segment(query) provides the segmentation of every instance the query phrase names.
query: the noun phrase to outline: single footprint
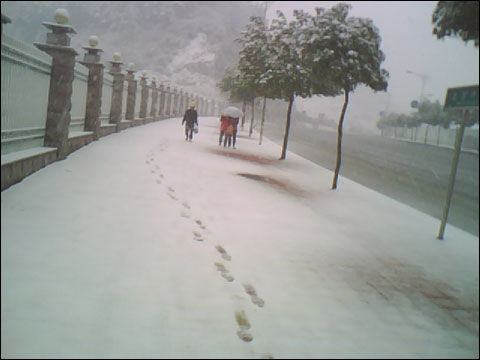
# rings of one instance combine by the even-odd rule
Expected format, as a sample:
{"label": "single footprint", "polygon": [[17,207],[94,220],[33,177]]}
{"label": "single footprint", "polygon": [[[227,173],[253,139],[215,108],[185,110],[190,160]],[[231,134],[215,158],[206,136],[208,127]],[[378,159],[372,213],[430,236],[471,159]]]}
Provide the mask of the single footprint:
{"label": "single footprint", "polygon": [[260,307],[263,307],[265,303],[264,300],[259,297],[255,289],[252,285],[248,284],[244,284],[244,288],[245,290],[251,297],[252,302]]}
{"label": "single footprint", "polygon": [[252,302],[260,307],[263,307],[265,302],[264,301],[264,300],[257,296],[252,296],[251,298]]}
{"label": "single footprint", "polygon": [[221,253],[222,257],[223,258],[228,261],[232,260],[231,259],[231,257],[222,246],[218,245],[216,247],[217,251],[219,251]]}
{"label": "single footprint", "polygon": [[181,217],[188,218],[190,218],[190,215],[184,211],[181,212]]}
{"label": "single footprint", "polygon": [[161,182],[158,178],[156,181],[157,184],[161,184]]}
{"label": "single footprint", "polygon": [[221,272],[221,276],[227,280],[227,281],[231,282],[234,280],[233,276],[230,275],[228,270],[227,270],[223,264],[216,262],[215,263],[217,270]]}
{"label": "single footprint", "polygon": [[175,192],[175,190],[170,186],[169,185],[168,190],[171,192]]}
{"label": "single footprint", "polygon": [[229,274],[225,272],[222,272],[221,276],[227,280],[227,281],[232,282],[234,280],[233,276],[232,276]]}
{"label": "single footprint", "polygon": [[178,198],[169,192],[167,193],[170,197],[171,198],[174,200],[178,200]]}
{"label": "single footprint", "polygon": [[238,324],[241,329],[249,329],[251,326],[245,313],[242,309],[241,311],[236,311],[235,313],[235,317]]}
{"label": "single footprint", "polygon": [[202,223],[202,221],[197,219],[197,220],[194,221],[199,225],[199,227],[202,229],[206,229],[206,228]]}
{"label": "single footprint", "polygon": [[188,203],[187,202],[183,202],[182,204],[185,208],[190,209],[190,207]]}
{"label": "single footprint", "polygon": [[239,329],[237,332],[237,334],[241,340],[242,340],[246,342],[251,342],[253,340],[253,336],[245,330],[243,329]]}
{"label": "single footprint", "polygon": [[215,264],[217,268],[217,270],[223,272],[227,272],[227,270],[223,264],[218,262],[215,262]]}
{"label": "single footprint", "polygon": [[248,284],[244,284],[244,288],[247,293],[248,294],[252,296],[256,296],[257,294],[256,290],[255,289],[252,285]]}
{"label": "single footprint", "polygon": [[195,231],[193,231],[194,237],[194,239],[198,241],[202,241],[204,240],[199,232]]}

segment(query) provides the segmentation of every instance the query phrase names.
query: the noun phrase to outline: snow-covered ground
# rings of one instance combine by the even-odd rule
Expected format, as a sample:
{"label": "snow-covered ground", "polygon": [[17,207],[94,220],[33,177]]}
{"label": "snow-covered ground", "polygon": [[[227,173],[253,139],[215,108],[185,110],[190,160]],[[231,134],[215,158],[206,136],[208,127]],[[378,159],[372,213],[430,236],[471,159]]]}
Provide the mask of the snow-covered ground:
{"label": "snow-covered ground", "polygon": [[200,131],[191,142],[185,141],[180,118],[158,122],[112,134],[71,154],[66,160],[52,164],[1,193],[1,358],[470,358],[478,358],[479,239],[448,224],[443,242],[436,239],[440,221],[341,177],[337,191],[330,190],[333,173],[289,152],[285,161],[279,161],[281,147],[266,139],[258,146],[258,133],[249,138],[247,128],[240,132],[236,150],[217,146],[218,118],[200,118]]}

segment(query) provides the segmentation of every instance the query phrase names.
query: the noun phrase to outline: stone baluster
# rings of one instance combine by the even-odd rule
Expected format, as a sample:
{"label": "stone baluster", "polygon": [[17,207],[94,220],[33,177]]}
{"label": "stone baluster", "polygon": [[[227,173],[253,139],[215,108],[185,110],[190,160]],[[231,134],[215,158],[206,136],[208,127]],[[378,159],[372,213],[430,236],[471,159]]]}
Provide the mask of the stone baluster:
{"label": "stone baluster", "polygon": [[135,118],[135,108],[137,88],[137,81],[134,76],[135,72],[135,65],[131,62],[128,67],[127,72],[125,79],[127,83],[127,92],[125,120],[133,121]]}
{"label": "stone baluster", "polygon": [[45,22],[41,24],[51,31],[47,36],[46,44],[35,43],[34,45],[39,49],[49,54],[52,58],[52,65],[48,101],[46,125],[46,131],[44,145],[48,147],[57,147],[58,159],[62,159],[66,158],[69,152],[69,145],[68,136],[71,119],[70,113],[71,107],[72,84],[74,79],[75,56],[79,54],[70,46],[70,38],[67,34],[75,34],[76,32],[73,27],[66,24],[69,20],[68,12],[64,9],[58,9],[55,13],[56,24]]}
{"label": "stone baluster", "polygon": [[98,48],[97,49],[98,39],[95,35],[89,38],[89,47],[82,47],[87,51],[84,55],[84,60],[78,62],[88,68],[89,72],[88,79],[87,95],[84,130],[93,132],[93,139],[98,140],[100,136],[100,131],[101,123],[100,119],[101,113],[102,95],[104,72],[104,65],[100,61],[100,53],[104,51]]}
{"label": "stone baluster", "polygon": [[158,114],[161,120],[162,119],[165,111],[165,88],[163,84],[161,82],[159,86],[160,97],[158,109]]}
{"label": "stone baluster", "polygon": [[185,92],[184,95],[184,103],[183,110],[181,111],[185,112],[188,109],[189,105],[189,96],[190,96],[188,92]]}
{"label": "stone baluster", "polygon": [[178,112],[179,115],[182,116],[183,116],[183,107],[184,107],[183,103],[184,99],[183,101],[184,94],[183,89],[180,89],[179,94]]}
{"label": "stone baluster", "polygon": [[175,87],[173,90],[173,100],[172,115],[176,116],[178,113],[178,91]]}
{"label": "stone baluster", "polygon": [[205,115],[205,98],[203,97],[201,97],[200,104],[201,104],[200,107],[200,113],[202,116]]}
{"label": "stone baluster", "polygon": [[156,86],[156,78],[154,75],[151,82],[152,98],[151,108],[150,115],[152,117],[152,121],[155,121],[156,119],[156,110],[158,98],[158,90]]}
{"label": "stone baluster", "polygon": [[170,87],[170,85],[167,85],[166,92],[166,110],[165,114],[168,116],[170,116],[171,112],[171,97],[172,93]]}
{"label": "stone baluster", "polygon": [[145,119],[147,115],[147,108],[149,92],[149,88],[147,84],[147,79],[146,72],[142,72],[141,80],[140,83],[142,88],[141,93],[141,97],[140,110],[139,117],[143,119]]}
{"label": "stone baluster", "polygon": [[208,116],[212,116],[211,107],[211,101],[212,100],[208,99],[206,101],[206,115]]}
{"label": "stone baluster", "polygon": [[109,120],[109,124],[116,124],[116,132],[120,131],[120,124],[122,116],[123,91],[124,81],[125,75],[121,71],[121,66],[124,62],[121,62],[121,57],[119,53],[113,53],[113,60],[108,62],[112,65],[109,72],[113,78],[113,84],[111,104]]}
{"label": "stone baluster", "polygon": [[217,116],[216,108],[216,104],[214,99],[212,99],[212,116]]}

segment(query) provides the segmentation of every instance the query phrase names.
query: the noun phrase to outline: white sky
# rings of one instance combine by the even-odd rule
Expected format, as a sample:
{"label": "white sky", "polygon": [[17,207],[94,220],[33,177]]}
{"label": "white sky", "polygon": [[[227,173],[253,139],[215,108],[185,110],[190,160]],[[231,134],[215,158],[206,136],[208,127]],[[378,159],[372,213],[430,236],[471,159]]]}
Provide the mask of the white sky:
{"label": "white sky", "polygon": [[[384,93],[375,94],[370,90],[359,90],[357,95],[352,98],[349,116],[356,120],[373,124],[377,121],[379,111],[407,113],[411,111],[410,102],[420,97],[421,87],[421,78],[407,73],[407,69],[419,74],[426,74],[429,78],[425,84],[424,94],[433,101],[438,100],[443,103],[448,88],[453,87],[479,84],[479,51],[471,42],[467,45],[458,38],[448,38],[440,41],[432,33],[431,17],[437,2],[432,1],[345,1],[353,6],[348,15],[371,18],[379,29],[382,40],[382,50],[387,57],[383,67],[390,72],[388,96]],[[276,17],[276,10],[281,10],[288,17],[292,17],[293,9],[302,9],[313,14],[315,7],[331,8],[337,1],[276,1],[270,3],[267,16],[270,20]],[[341,96],[335,100],[328,99],[298,100],[299,107],[304,109],[310,114],[324,113],[336,121],[339,116],[343,100]]]}
{"label": "white sky", "polygon": [[[1,358],[386,358],[478,358],[479,239],[448,224],[443,242],[436,239],[440,221],[341,177],[337,191],[330,190],[333,173],[289,152],[285,161],[279,161],[281,148],[266,138],[259,147],[257,132],[249,139],[246,129],[240,132],[236,150],[217,146],[219,118],[200,118],[200,131],[193,142],[185,142],[180,118],[133,128],[102,138],[39,171],[1,193]],[[268,176],[290,186],[300,194],[241,177],[239,173]],[[252,327],[244,331],[254,338],[246,343],[239,338],[235,313],[243,311]],[[265,306],[257,306],[243,285],[252,284]],[[240,159],[239,155],[255,155],[268,162],[264,165]],[[228,272],[223,278],[215,263],[222,264]],[[216,247],[221,245],[230,258],[225,259]]]}

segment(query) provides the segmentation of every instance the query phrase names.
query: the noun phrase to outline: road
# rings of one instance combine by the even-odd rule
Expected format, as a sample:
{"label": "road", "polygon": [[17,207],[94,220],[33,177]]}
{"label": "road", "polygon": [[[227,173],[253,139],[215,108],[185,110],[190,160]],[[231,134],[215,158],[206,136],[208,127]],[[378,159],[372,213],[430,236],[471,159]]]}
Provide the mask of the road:
{"label": "road", "polygon": [[[384,138],[380,136],[351,134],[343,135],[341,175],[441,220],[445,203],[448,183],[452,164],[453,150],[429,145]],[[453,195],[447,222],[477,236],[479,235],[479,155],[462,151],[458,167]],[[336,131],[307,131],[299,127],[292,127],[289,139],[288,150],[297,154],[333,171],[336,159],[337,137]],[[267,122],[264,135],[279,144],[283,142],[283,128]],[[341,179],[338,187],[341,192]]]}

